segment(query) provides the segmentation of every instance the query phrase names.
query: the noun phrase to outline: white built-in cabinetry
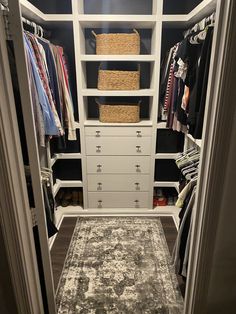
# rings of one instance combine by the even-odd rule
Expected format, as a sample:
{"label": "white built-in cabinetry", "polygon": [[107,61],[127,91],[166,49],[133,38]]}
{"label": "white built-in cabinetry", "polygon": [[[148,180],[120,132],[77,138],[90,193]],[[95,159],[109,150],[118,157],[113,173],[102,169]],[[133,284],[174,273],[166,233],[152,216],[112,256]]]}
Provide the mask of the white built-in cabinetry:
{"label": "white built-in cabinetry", "polygon": [[[150,14],[86,14],[83,0],[71,0],[72,14],[45,14],[31,4],[26,0],[21,0],[22,15],[50,29],[65,25],[71,25],[68,31],[73,33],[73,44],[77,95],[77,102],[79,117],[77,125],[81,150],[76,153],[57,153],[52,156],[48,155],[49,163],[51,167],[64,160],[78,160],[81,164],[81,178],[77,180],[64,180],[56,178],[54,189],[54,196],[61,187],[79,187],[83,189],[83,207],[77,207],[59,208],[56,213],[56,221],[59,222],[63,214],[74,214],[83,212],[100,213],[110,212],[112,214],[127,213],[148,214],[153,213],[178,215],[178,210],[173,206],[166,206],[153,208],[153,193],[154,187],[173,187],[178,189],[177,181],[159,181],[155,179],[155,170],[158,174],[158,160],[172,160],[176,157],[176,153],[160,153],[156,150],[157,136],[157,130],[165,129],[165,123],[158,121],[159,84],[161,51],[164,37],[162,39],[163,29],[183,29],[188,27],[212,12],[216,4],[216,0],[204,0],[188,14],[170,15],[163,14],[163,0],[156,0],[150,1],[152,8]],[[130,61],[148,65],[149,86],[139,90],[129,91],[102,91],[88,85],[87,68],[88,64],[92,65],[102,61],[115,62]],[[93,53],[87,53],[88,30],[97,28],[102,29],[113,29],[136,28],[140,31],[142,43],[142,31],[148,31],[150,45],[146,52],[139,55],[97,55]],[[144,105],[146,113],[139,123],[130,124],[100,123],[98,117],[91,116],[91,99],[98,97],[126,97],[145,97],[146,101]],[[202,141],[196,141],[190,136],[186,136],[185,148],[194,143],[200,146]],[[141,72],[141,77],[146,74]]]}

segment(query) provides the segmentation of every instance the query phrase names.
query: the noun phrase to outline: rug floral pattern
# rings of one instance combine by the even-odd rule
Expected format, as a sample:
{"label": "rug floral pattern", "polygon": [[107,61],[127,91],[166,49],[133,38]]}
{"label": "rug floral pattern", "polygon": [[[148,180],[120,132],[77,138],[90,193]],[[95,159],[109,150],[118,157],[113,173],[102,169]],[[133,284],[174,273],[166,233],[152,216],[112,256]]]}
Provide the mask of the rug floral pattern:
{"label": "rug floral pattern", "polygon": [[161,223],[159,218],[125,217],[96,217],[94,218],[78,218],[59,283],[56,298],[56,302],[59,314],[160,314],[174,314],[183,313],[183,301],[178,286],[177,280],[171,265],[171,260]]}

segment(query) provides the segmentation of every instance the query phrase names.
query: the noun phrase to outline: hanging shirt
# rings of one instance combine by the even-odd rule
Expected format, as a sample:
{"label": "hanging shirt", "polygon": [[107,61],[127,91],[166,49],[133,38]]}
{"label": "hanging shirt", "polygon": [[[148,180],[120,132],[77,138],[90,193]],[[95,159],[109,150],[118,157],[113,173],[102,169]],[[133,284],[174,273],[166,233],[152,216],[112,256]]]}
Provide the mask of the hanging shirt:
{"label": "hanging shirt", "polygon": [[26,35],[24,33],[24,40],[27,58],[28,58],[29,66],[30,64],[29,69],[31,69],[32,73],[32,77],[35,83],[36,88],[38,97],[38,102],[40,103],[36,103],[35,106],[40,106],[40,107],[42,111],[43,119],[44,123],[45,135],[59,135],[59,131],[56,125],[53,113],[52,111],[46,94],[40,78],[33,54],[32,48],[28,39]]}

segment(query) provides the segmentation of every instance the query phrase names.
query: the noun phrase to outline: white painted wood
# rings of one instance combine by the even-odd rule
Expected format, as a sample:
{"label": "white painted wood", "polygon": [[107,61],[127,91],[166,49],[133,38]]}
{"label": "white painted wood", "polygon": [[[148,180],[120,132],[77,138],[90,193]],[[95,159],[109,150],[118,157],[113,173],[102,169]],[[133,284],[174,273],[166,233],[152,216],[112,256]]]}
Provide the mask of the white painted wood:
{"label": "white painted wood", "polygon": [[166,129],[166,122],[158,122],[157,125],[157,129]]}
{"label": "white painted wood", "polygon": [[162,17],[163,25],[169,27],[185,27],[187,28],[197,22],[201,20],[205,17],[210,15],[216,8],[216,6],[217,0],[203,0],[200,4],[193,9],[189,14],[171,15],[163,15]]}
{"label": "white painted wood", "polygon": [[127,126],[131,127],[136,126],[152,126],[152,121],[150,120],[146,120],[144,119],[137,123],[103,123],[96,119],[89,119],[84,122],[85,127],[86,126],[105,126],[103,127],[117,126],[122,127]]}
{"label": "white painted wood", "polygon": [[148,200],[148,193],[146,192],[107,192],[101,193],[93,192],[89,192],[89,207],[92,208],[136,208],[137,210],[140,208],[147,208]]}
{"label": "white painted wood", "polygon": [[156,56],[147,54],[148,55],[96,55],[84,54],[80,56],[80,60],[83,61],[125,61],[129,61],[148,62],[153,62],[156,60]]}
{"label": "white painted wood", "polygon": [[[16,303],[18,313],[32,314],[43,313],[43,305],[38,273],[37,262],[32,229],[32,223],[30,211],[21,150],[19,133],[10,70],[5,37],[5,29],[1,10],[0,12],[0,71],[1,75],[0,84],[0,188],[0,222],[1,236],[6,252],[1,252],[1,262],[6,257],[8,261],[9,273],[7,268],[5,274],[1,273],[1,282],[3,283],[8,275],[7,279],[14,287],[14,291],[12,291],[12,304]],[[1,312],[5,310],[1,305]],[[3,285],[0,286],[4,289]]]}
{"label": "white painted wood", "polygon": [[163,181],[155,181],[154,183],[154,187],[174,187],[177,191],[178,193],[179,189],[179,182]]}
{"label": "white painted wood", "polygon": [[87,173],[90,174],[127,174],[127,173],[134,174],[148,174],[150,171],[150,157],[148,156],[92,156],[87,156]]}
{"label": "white painted wood", "polygon": [[44,274],[46,294],[47,297],[49,313],[55,313],[56,309],[54,295],[54,286],[52,278],[52,271],[50,254],[48,244],[48,239],[43,194],[41,180],[41,173],[35,126],[34,121],[34,116],[30,93],[26,59],[25,56],[21,18],[21,13],[18,1],[9,0],[9,18],[10,30],[12,34],[14,49],[16,60],[16,66],[18,75],[20,75],[19,84],[19,88],[22,106],[22,111],[23,115],[29,160],[29,164],[31,173],[33,194],[36,211],[36,215],[38,223],[39,238],[42,258],[42,265]]}
{"label": "white painted wood", "polygon": [[126,28],[151,28],[155,27],[156,20],[156,16],[154,15],[116,15],[118,14],[108,15],[104,14],[98,15],[93,14],[89,15],[90,14],[85,14],[83,15],[79,15],[78,18],[80,25],[84,28],[108,28],[106,27],[115,28],[119,27]]}
{"label": "white painted wood", "polygon": [[117,136],[121,137],[126,136],[139,137],[137,138],[151,136],[152,134],[152,128],[148,127],[138,127],[134,125],[131,126],[127,127],[119,127],[121,126],[115,127],[112,126],[108,127],[86,127],[85,130],[85,134],[86,136],[99,137],[110,136],[112,137]]}
{"label": "white painted wood", "polygon": [[116,155],[131,155],[135,156],[140,155],[150,155],[151,141],[150,137],[141,138],[129,137],[91,137],[86,137],[86,154],[89,155],[111,155],[109,156]]}
{"label": "white painted wood", "polygon": [[149,177],[149,175],[131,174],[124,175],[104,174],[100,175],[94,174],[89,174],[88,177],[88,191],[91,192],[93,191],[102,192],[116,191],[118,192],[124,191],[122,192],[131,191],[148,191]]}
{"label": "white painted wood", "polygon": [[186,134],[186,135],[188,139],[199,147],[201,147],[202,143],[202,140],[198,139],[194,139],[192,135],[190,134]]}
{"label": "white painted wood", "polygon": [[74,44],[74,51],[76,58],[75,57],[76,73],[76,82],[78,98],[78,106],[80,122],[80,133],[81,155],[82,174],[83,182],[83,204],[84,208],[88,207],[87,189],[86,162],[85,141],[84,126],[84,122],[87,116],[86,107],[86,102],[85,97],[82,96],[82,89],[86,87],[84,85],[86,81],[85,74],[85,70],[84,72],[82,64],[80,61],[80,55],[85,53],[85,42],[84,37],[83,30],[78,20],[78,13],[83,12],[83,0],[75,1],[71,0],[73,17],[73,22]]}
{"label": "white painted wood", "polygon": [[130,90],[100,90],[93,88],[86,88],[81,91],[83,96],[125,96],[135,97],[136,96],[154,96],[155,90],[153,89],[148,89]]}
{"label": "white painted wood", "polygon": [[199,181],[194,212],[193,234],[191,241],[190,260],[188,272],[189,279],[187,284],[185,312],[194,314],[201,313],[234,313],[235,309],[235,264],[236,260],[234,247],[235,247],[235,187],[235,115],[235,106],[231,104],[235,96],[235,50],[236,44],[234,35],[236,30],[235,18],[236,10],[235,1],[228,1],[219,1],[217,7],[216,22],[213,41],[211,62],[209,76],[209,86],[206,101],[206,107],[203,131],[203,140],[201,152],[202,156],[201,160]]}
{"label": "white painted wood", "polygon": [[158,214],[163,216],[167,216],[171,215],[173,217],[177,230],[179,227],[179,217],[178,217],[180,210],[181,209],[175,206],[158,206],[153,209],[158,213]]}
{"label": "white painted wood", "polygon": [[158,153],[155,155],[156,159],[176,159],[179,154],[177,153]]}

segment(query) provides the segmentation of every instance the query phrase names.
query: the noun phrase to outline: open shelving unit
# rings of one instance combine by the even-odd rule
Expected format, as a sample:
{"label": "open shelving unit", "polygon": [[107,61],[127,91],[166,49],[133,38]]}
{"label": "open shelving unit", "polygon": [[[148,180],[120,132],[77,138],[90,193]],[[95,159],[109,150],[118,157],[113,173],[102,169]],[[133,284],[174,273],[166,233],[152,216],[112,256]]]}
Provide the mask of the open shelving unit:
{"label": "open shelving unit", "polygon": [[[166,129],[166,122],[157,122],[159,93],[159,79],[161,54],[162,28],[187,28],[213,11],[216,5],[216,0],[204,0],[190,12],[187,14],[163,14],[163,0],[152,0],[152,12],[148,14],[88,14],[84,13],[84,0],[71,0],[72,8],[72,14],[45,14],[26,0],[20,0],[22,14],[24,17],[49,28],[58,24],[69,23],[72,25],[73,40],[75,60],[76,83],[78,99],[79,122],[76,123],[80,133],[81,152],[77,153],[58,153],[49,158],[49,164],[51,168],[58,160],[69,159],[80,159],[82,167],[82,181],[71,180],[65,181],[57,179],[54,188],[54,196],[58,192],[61,187],[83,187],[83,192],[84,208],[78,207],[78,212],[76,207],[66,209],[60,208],[60,217],[63,217],[63,213],[68,215],[78,213],[83,210],[87,212],[97,212],[88,208],[88,194],[86,173],[87,169],[85,150],[85,127],[89,126],[98,127],[104,126],[108,127],[113,126],[131,126],[130,124],[124,123],[101,123],[98,118],[88,117],[88,97],[147,97],[149,100],[149,118],[141,119],[140,123],[136,123],[132,126],[147,127],[152,127],[152,137],[150,163],[149,202],[148,208],[142,210],[143,212],[159,214],[163,213],[176,215],[178,209],[174,206],[167,206],[152,208],[154,187],[174,187],[178,192],[178,183],[165,181],[153,181],[155,166],[155,161],[159,159],[172,160],[176,158],[177,153],[160,153],[156,152],[156,138],[158,129]],[[150,87],[134,91],[102,91],[95,88],[88,88],[86,77],[86,63],[94,63],[102,61],[115,61],[119,62],[124,61],[142,62],[150,64]],[[139,55],[97,55],[93,52],[87,53],[86,42],[86,29],[95,29],[98,28],[136,28],[139,30],[150,31],[149,39],[150,43],[150,49],[146,52]],[[195,140],[188,133],[187,141],[201,147],[201,140]],[[118,213],[117,209],[111,209],[110,213]],[[133,211],[127,209],[126,213]]]}

